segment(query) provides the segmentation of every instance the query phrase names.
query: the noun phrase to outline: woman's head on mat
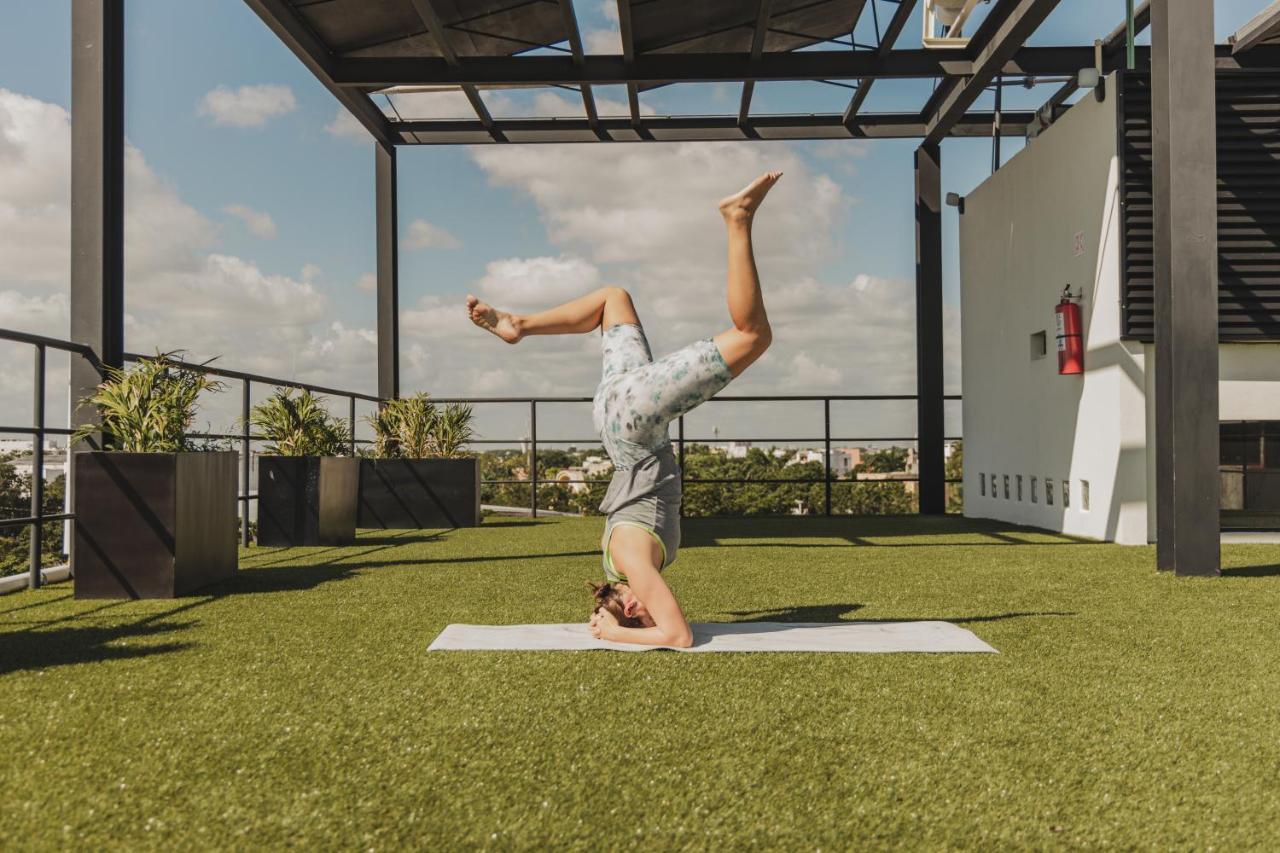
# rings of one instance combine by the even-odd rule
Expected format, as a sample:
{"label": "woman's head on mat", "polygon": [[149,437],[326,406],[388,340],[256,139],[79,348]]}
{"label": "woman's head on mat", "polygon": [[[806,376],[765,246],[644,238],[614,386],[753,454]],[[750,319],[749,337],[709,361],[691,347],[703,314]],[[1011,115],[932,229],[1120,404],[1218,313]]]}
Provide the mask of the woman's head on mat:
{"label": "woman's head on mat", "polygon": [[644,605],[634,594],[626,584],[609,582],[601,583],[588,582],[593,598],[592,615],[602,610],[611,614],[620,626],[633,628],[652,627],[654,622]]}

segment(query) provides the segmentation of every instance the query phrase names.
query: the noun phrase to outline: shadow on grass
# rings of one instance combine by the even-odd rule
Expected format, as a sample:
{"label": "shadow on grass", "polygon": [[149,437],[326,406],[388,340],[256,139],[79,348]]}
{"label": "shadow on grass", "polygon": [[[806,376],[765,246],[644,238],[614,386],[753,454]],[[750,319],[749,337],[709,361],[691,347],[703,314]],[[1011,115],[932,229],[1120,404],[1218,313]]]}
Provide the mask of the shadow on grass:
{"label": "shadow on grass", "polygon": [[248,566],[233,578],[202,589],[198,594],[218,597],[245,594],[308,590],[327,583],[343,580],[360,570],[408,567],[429,567],[494,562],[543,560],[598,556],[599,550],[459,556],[432,558],[414,558],[395,560],[360,559],[382,551],[391,546],[381,545],[359,554],[342,554],[329,560],[291,565],[277,565],[264,568],[260,565]]}
{"label": "shadow on grass", "polygon": [[450,533],[457,528],[427,532],[423,530],[379,530],[375,532],[362,531],[357,537],[356,545],[372,543],[387,545],[411,544],[441,541]]}
{"label": "shadow on grass", "polygon": [[[197,623],[193,622],[159,622],[145,621],[110,627],[91,626],[79,627],[69,626],[46,630],[26,630],[0,635],[0,675],[23,670],[39,670],[62,665],[100,662],[153,656],[193,647],[195,643],[174,641],[144,645],[132,645],[136,642],[185,630]],[[129,645],[112,645],[127,641]]]}
{"label": "shadow on grass", "polygon": [[[859,603],[809,605],[771,609],[747,611],[727,611],[727,615],[740,618],[728,620],[734,622],[771,622],[816,623],[846,621],[846,617],[867,606]],[[908,616],[885,618],[847,620],[856,622],[887,623],[930,621],[939,621],[960,624],[992,622],[1023,618],[1050,617],[1073,617],[1079,615],[1075,612],[1053,611],[1037,611],[1033,612],[1013,612],[993,615],[952,617],[944,616]]]}
{"label": "shadow on grass", "polygon": [[1248,577],[1269,577],[1280,576],[1280,564],[1275,565],[1265,565],[1223,568],[1221,573],[1223,577],[1235,577],[1239,578]]}
{"label": "shadow on grass", "polygon": [[[984,520],[950,516],[856,516],[827,518],[805,517],[718,518],[690,518],[683,521],[682,547],[755,547],[750,543],[721,543],[719,539],[782,539],[787,547],[808,548],[847,547],[839,544],[795,542],[801,539],[842,539],[850,545],[873,547],[945,547],[993,545],[1058,545],[1099,544],[1091,540],[1040,529]],[[927,543],[870,541],[871,537],[903,538],[925,536],[954,536],[979,534],[988,540],[980,542],[935,542]]]}
{"label": "shadow on grass", "polygon": [[487,518],[479,525],[480,529],[489,528],[522,527],[530,527],[542,525],[561,517],[552,517],[533,519],[509,519],[505,520],[491,521]]}
{"label": "shadow on grass", "polygon": [[[38,601],[25,604],[19,606],[6,608],[0,607],[0,616],[6,616],[10,614],[33,608],[43,607],[52,604],[64,602],[72,599],[72,595],[69,593],[64,595],[52,596]],[[18,600],[16,596],[14,598],[15,602]],[[0,598],[0,602],[5,601]]]}
{"label": "shadow on grass", "polygon": [[727,611],[727,616],[740,617],[728,621],[739,622],[831,622],[841,621],[848,615],[864,608],[865,604],[850,603],[846,604],[833,604],[811,605],[772,609],[748,611]]}

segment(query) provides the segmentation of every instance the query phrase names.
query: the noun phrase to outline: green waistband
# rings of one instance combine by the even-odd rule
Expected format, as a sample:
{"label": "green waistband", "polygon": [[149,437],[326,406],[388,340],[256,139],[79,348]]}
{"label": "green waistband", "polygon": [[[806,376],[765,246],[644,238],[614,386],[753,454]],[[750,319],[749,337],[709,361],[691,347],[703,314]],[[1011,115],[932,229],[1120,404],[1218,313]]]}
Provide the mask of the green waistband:
{"label": "green waistband", "polygon": [[[666,546],[661,537],[652,528],[637,522],[624,520],[613,523],[608,532],[611,539],[613,530],[620,526],[629,526],[643,530],[649,534],[659,546],[662,553],[662,563],[659,568],[659,572],[665,567],[667,560]],[[627,583],[627,577],[614,569],[609,549],[609,539],[602,542],[604,568],[606,579],[613,583]]]}

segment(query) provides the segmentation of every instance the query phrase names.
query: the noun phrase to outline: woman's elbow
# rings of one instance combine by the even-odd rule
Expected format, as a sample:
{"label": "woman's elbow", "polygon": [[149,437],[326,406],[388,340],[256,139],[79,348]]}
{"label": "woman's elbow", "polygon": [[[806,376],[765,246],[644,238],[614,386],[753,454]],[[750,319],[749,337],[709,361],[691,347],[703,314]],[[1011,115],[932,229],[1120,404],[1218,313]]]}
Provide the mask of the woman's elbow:
{"label": "woman's elbow", "polygon": [[676,648],[685,649],[690,648],[693,644],[693,635],[691,630],[688,626],[673,631],[668,634],[666,645]]}

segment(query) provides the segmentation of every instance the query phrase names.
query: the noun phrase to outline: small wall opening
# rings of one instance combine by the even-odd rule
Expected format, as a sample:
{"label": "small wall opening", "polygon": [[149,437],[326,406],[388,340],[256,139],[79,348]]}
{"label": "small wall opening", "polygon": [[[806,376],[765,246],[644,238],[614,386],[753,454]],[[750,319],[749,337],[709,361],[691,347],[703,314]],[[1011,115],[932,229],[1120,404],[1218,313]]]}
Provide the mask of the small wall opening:
{"label": "small wall opening", "polygon": [[1030,335],[1030,356],[1032,360],[1036,360],[1044,358],[1047,354],[1047,335],[1045,330],[1041,330]]}

